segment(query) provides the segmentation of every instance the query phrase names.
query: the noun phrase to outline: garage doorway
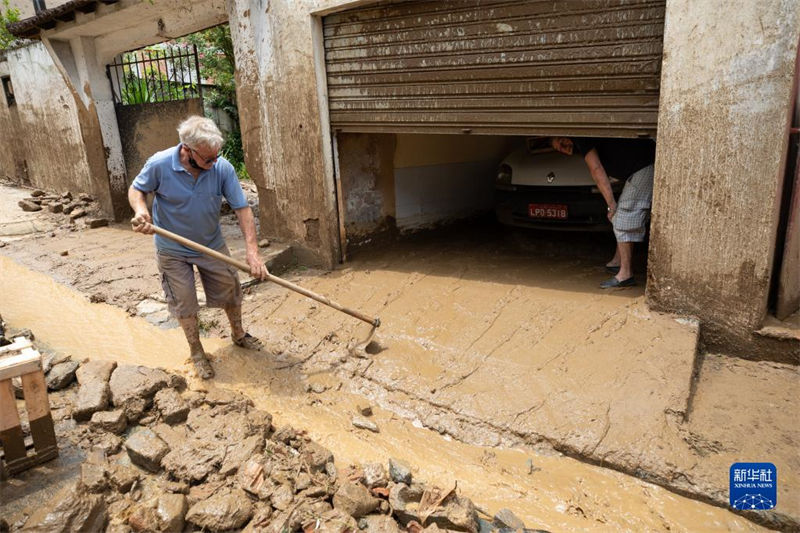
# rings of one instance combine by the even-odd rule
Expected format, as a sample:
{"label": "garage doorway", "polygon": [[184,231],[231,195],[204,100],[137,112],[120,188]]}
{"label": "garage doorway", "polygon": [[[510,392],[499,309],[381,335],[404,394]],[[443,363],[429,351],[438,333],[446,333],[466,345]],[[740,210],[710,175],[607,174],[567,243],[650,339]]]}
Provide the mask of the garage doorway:
{"label": "garage doorway", "polygon": [[368,6],[324,16],[322,26],[330,121],[334,139],[334,161],[343,250],[351,242],[393,223],[400,229],[491,209],[493,183],[499,162],[528,136],[656,137],[665,4],[663,0],[584,2],[567,1],[537,2],[463,0],[459,1],[412,1]]}

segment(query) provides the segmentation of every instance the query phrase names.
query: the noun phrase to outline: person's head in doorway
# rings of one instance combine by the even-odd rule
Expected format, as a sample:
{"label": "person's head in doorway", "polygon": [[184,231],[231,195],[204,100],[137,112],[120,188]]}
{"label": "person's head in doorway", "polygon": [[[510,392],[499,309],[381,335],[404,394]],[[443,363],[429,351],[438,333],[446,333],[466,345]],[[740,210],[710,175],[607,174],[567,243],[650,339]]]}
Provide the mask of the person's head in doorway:
{"label": "person's head in doorway", "polygon": [[553,137],[550,139],[550,143],[553,149],[566,155],[572,155],[574,151],[574,144],[571,138],[565,137]]}
{"label": "person's head in doorway", "polygon": [[182,146],[190,165],[195,169],[204,170],[211,168],[218,159],[223,142],[222,134],[214,122],[207,118],[195,115],[181,122],[177,130]]}

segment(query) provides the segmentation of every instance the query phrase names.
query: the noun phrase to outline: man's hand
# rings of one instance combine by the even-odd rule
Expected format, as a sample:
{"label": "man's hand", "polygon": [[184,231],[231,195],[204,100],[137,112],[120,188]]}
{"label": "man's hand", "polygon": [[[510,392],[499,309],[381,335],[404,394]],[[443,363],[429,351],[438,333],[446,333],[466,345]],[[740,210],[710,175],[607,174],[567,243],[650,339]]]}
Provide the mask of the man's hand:
{"label": "man's hand", "polygon": [[247,252],[247,262],[250,268],[250,273],[253,278],[264,280],[267,279],[269,273],[266,264],[262,260],[258,251]]}
{"label": "man's hand", "polygon": [[607,217],[610,222],[613,222],[613,218],[616,213],[617,208],[617,204],[615,203],[608,207]]}
{"label": "man's hand", "polygon": [[146,234],[153,234],[156,232],[153,228],[152,222],[150,214],[146,211],[139,211],[135,215],[131,220],[132,227],[134,231]]}

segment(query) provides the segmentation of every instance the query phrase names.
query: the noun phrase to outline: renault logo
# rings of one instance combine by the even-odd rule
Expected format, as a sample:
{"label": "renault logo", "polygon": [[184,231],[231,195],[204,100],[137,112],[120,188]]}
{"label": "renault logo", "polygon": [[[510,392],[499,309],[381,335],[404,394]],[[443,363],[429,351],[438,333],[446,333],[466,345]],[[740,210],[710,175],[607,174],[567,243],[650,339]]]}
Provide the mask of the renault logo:
{"label": "renault logo", "polygon": [[555,174],[552,172],[551,172],[546,175],[547,183],[553,183],[553,182],[555,178]]}

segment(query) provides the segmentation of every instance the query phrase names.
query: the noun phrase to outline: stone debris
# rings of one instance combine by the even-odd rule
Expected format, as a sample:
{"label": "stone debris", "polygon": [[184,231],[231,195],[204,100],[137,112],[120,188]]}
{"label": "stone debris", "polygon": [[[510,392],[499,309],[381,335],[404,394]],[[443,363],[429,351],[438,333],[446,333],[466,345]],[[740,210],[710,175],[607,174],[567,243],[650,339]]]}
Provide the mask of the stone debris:
{"label": "stone debris", "polygon": [[352,419],[352,425],[357,428],[361,429],[365,429],[375,433],[379,433],[379,428],[375,423],[360,416],[354,416]]}
{"label": "stone debris", "polygon": [[[451,530],[473,533],[525,528],[509,509],[498,512],[493,523],[479,520],[475,506],[453,488],[447,491],[413,480],[410,466],[394,457],[385,463],[371,463],[347,468],[342,476],[337,473],[332,452],[288,425],[275,430],[270,414],[255,408],[252,401],[240,393],[214,388],[209,391],[186,391],[186,380],[161,370],[102,361],[85,361],[80,364],[55,359],[51,374],[64,364],[77,365],[71,372],[79,384],[69,397],[80,406],[71,411],[75,421],[68,434],[88,455],[81,467],[79,481],[47,507],[35,510],[24,526],[36,531],[164,531],[331,532],[340,533],[362,531],[384,533]],[[131,407],[138,417],[128,419]],[[53,394],[68,394],[69,389]]]}
{"label": "stone debris", "polygon": [[365,417],[371,417],[373,414],[373,410],[371,406],[367,404],[363,404],[365,405],[358,405],[356,409],[359,414]]}
{"label": "stone debris", "polygon": [[34,197],[40,197],[45,195],[46,194],[45,191],[44,191],[40,189],[36,189],[31,192],[31,196]]}
{"label": "stone debris", "polygon": [[63,211],[64,206],[65,205],[60,202],[53,202],[48,205],[48,210],[52,213],[62,213]]}
{"label": "stone debris", "polygon": [[41,206],[29,200],[19,200],[18,205],[23,211],[30,212],[34,212],[42,210]]}
{"label": "stone debris", "polygon": [[258,242],[258,246],[262,248],[265,248],[270,246],[270,244],[271,244],[269,239],[262,239]]}
{"label": "stone debris", "polygon": [[143,428],[129,436],[124,445],[132,463],[150,472],[158,472],[161,468],[161,461],[169,451],[168,446],[149,429]]}
{"label": "stone debris", "polygon": [[69,254],[70,253],[66,250],[60,252],[60,256],[68,256]]}
{"label": "stone debris", "polygon": [[105,227],[109,225],[108,219],[104,218],[90,218],[86,220],[86,224],[89,228],[93,229],[101,227]]}
{"label": "stone debris", "polygon": [[82,208],[78,208],[71,210],[71,211],[69,215],[70,220],[76,220],[79,218],[86,216],[87,214],[86,210]]}
{"label": "stone debris", "polygon": [[69,361],[57,364],[56,364],[51,368],[47,375],[46,380],[47,386],[49,390],[59,390],[64,388],[71,384],[74,381],[76,372],[79,366],[78,362]]}

